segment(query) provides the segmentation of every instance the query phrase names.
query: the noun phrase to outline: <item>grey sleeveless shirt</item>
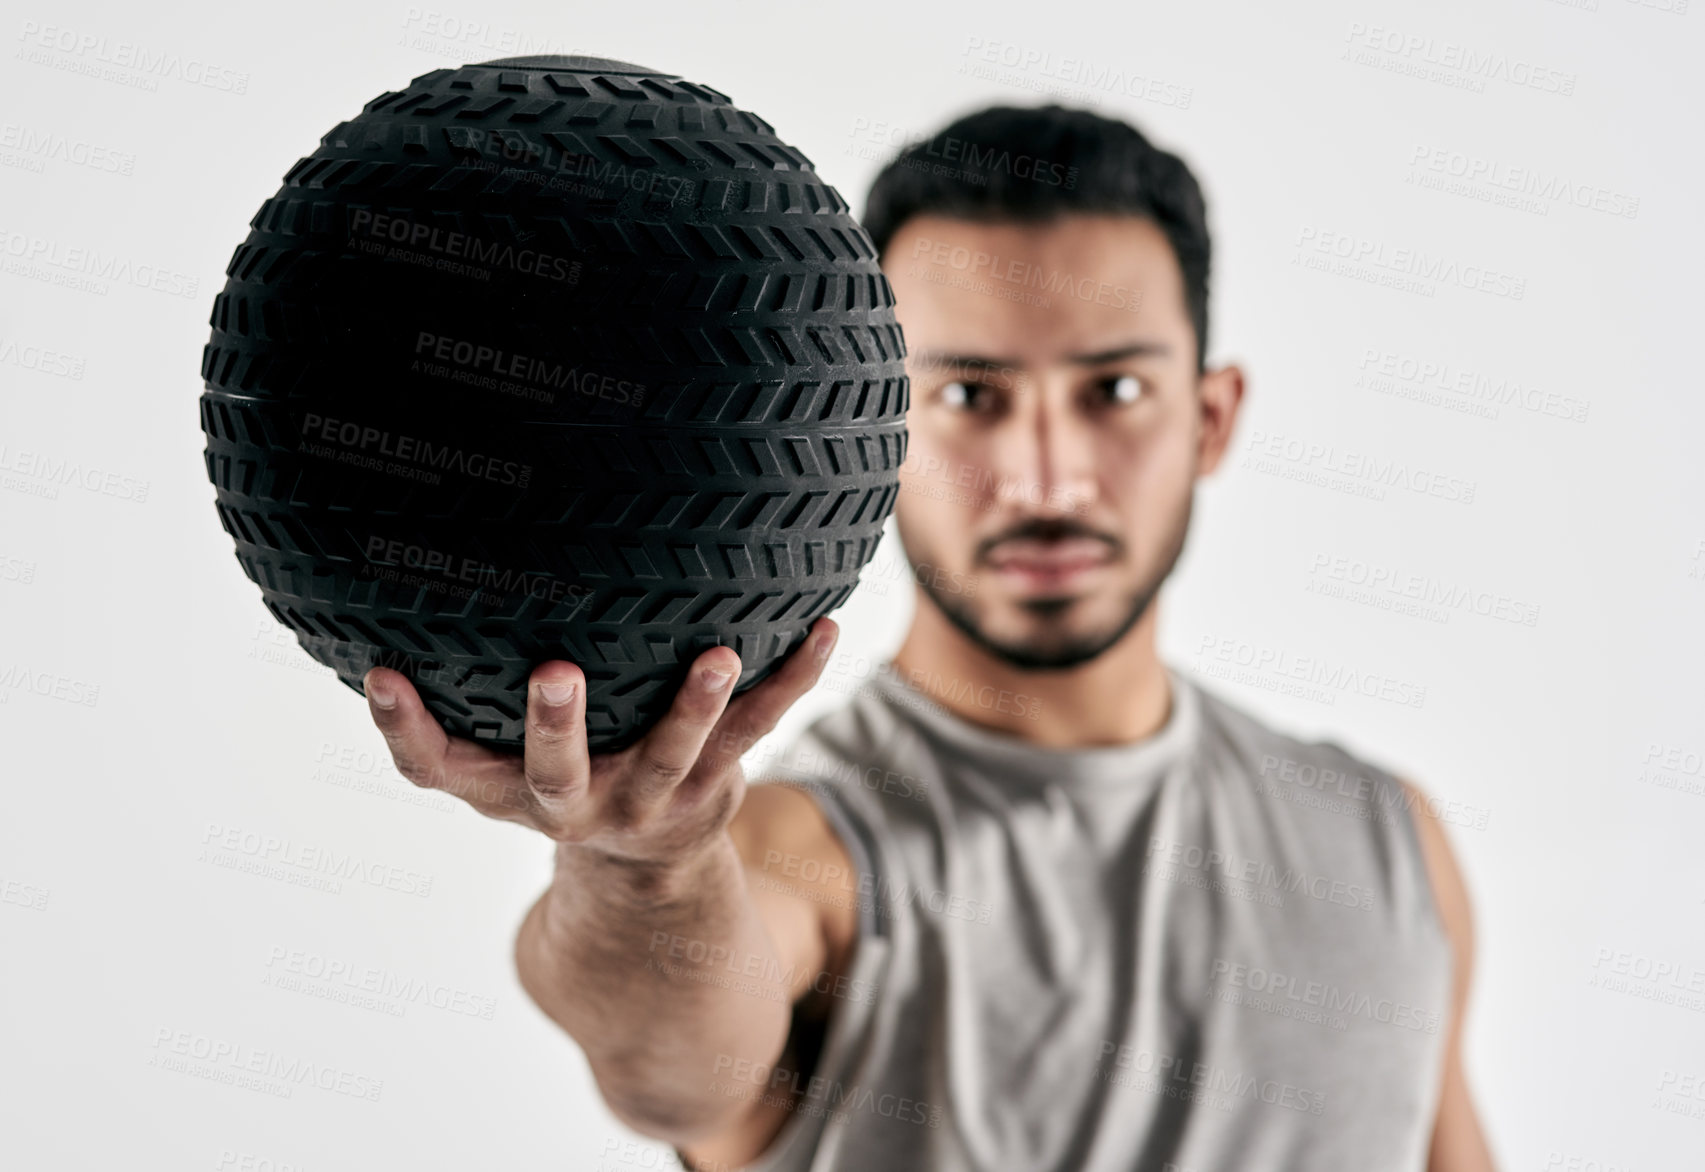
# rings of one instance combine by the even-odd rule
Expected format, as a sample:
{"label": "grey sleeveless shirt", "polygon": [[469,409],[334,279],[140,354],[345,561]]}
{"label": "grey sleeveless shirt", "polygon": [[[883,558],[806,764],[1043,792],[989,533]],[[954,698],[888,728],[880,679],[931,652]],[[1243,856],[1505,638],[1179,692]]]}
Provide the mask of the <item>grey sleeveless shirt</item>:
{"label": "grey sleeveless shirt", "polygon": [[[1452,947],[1438,919],[1406,792],[1392,774],[1328,741],[1305,741],[1271,728],[1170,665],[1170,713],[1155,735],[1126,745],[1069,750],[1036,746],[963,720],[899,677],[889,660],[847,704],[817,719],[773,761],[751,771],[756,783],[798,784],[814,795],[851,855],[856,875],[827,878],[788,856],[767,860],[758,882],[858,903],[861,926],[850,970],[836,987],[813,1070],[754,1072],[763,1087],[799,1092],[797,1104],[752,1172],[1202,1172],[1231,1169],[1401,1172],[1425,1168],[1449,1023]],[[1026,702],[992,693],[989,704]]]}

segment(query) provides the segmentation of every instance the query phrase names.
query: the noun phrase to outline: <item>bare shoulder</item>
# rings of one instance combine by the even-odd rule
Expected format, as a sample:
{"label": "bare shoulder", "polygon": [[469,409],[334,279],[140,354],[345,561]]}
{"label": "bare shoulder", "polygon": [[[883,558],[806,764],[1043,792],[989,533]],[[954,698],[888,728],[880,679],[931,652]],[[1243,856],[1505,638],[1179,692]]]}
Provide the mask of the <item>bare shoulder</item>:
{"label": "bare shoulder", "polygon": [[1459,983],[1465,981],[1472,964],[1474,929],[1471,899],[1444,825],[1433,811],[1429,796],[1418,784],[1403,778],[1398,778],[1405,790],[1440,918],[1456,954]]}
{"label": "bare shoulder", "polygon": [[741,805],[728,829],[745,856],[747,847],[769,837],[784,837],[799,845],[808,839],[826,836],[838,844],[839,840],[815,799],[800,786],[783,780],[758,778],[748,784]]}
{"label": "bare shoulder", "polygon": [[759,780],[748,785],[742,804],[728,830],[745,864],[758,905],[791,922],[811,922],[820,939],[820,947],[797,959],[814,977],[818,971],[841,972],[857,932],[857,903],[846,895],[857,884],[851,855],[815,798],[802,787],[783,781]]}

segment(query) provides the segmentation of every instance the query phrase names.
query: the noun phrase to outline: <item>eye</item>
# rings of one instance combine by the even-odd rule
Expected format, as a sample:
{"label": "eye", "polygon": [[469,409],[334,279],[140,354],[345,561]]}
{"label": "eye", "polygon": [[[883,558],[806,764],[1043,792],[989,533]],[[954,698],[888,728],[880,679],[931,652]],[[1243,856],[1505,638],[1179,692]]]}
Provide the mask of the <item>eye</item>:
{"label": "eye", "polygon": [[1111,377],[1101,381],[1101,386],[1106,389],[1112,402],[1120,404],[1136,403],[1145,391],[1140,379],[1133,375],[1126,374]]}
{"label": "eye", "polygon": [[[943,385],[940,392],[940,398],[947,405],[957,409],[972,410],[978,408],[978,392],[987,392],[987,388],[984,384],[967,380],[954,380]],[[989,397],[986,393],[982,397],[982,402],[987,402]]]}

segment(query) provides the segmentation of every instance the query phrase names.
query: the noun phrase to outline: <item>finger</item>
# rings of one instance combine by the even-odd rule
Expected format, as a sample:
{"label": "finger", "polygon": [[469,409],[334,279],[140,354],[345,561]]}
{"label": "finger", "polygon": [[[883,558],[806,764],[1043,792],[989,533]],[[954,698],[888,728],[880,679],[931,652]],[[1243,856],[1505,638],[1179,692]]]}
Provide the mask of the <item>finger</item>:
{"label": "finger", "polygon": [[524,777],[531,792],[548,808],[556,810],[587,788],[590,772],[585,723],[585,679],[580,669],[568,661],[554,660],[537,666],[530,675],[524,745]]}
{"label": "finger", "polygon": [[449,737],[426,709],[413,685],[402,673],[383,667],[374,667],[364,676],[363,685],[372,718],[384,736],[397,770],[406,778],[413,780],[441,766],[449,744]]}
{"label": "finger", "polygon": [[818,682],[839,636],[838,624],[825,616],[818,619],[805,641],[791,653],[771,675],[729,704],[727,711],[712,734],[705,756],[737,759],[751,750],[759,739],[771,732],[788,709]]}
{"label": "finger", "polygon": [[516,798],[515,791],[523,786],[515,758],[466,739],[450,737],[425,707],[412,683],[399,672],[377,666],[368,672],[363,683],[373,718],[385,738],[399,773],[415,784],[426,788],[441,789],[471,804],[482,813],[502,816],[502,810],[525,811],[529,804]]}
{"label": "finger", "polygon": [[540,807],[525,778],[521,754],[499,753],[470,740],[452,737],[448,751],[438,766],[417,780],[417,784],[444,791],[466,802],[482,815],[498,819],[525,823],[539,829],[546,828],[537,816]]}
{"label": "finger", "polygon": [[634,747],[633,766],[623,772],[623,804],[639,808],[652,807],[664,800],[694,768],[706,738],[724,711],[741,668],[739,657],[730,647],[712,647],[695,659],[665,716]]}

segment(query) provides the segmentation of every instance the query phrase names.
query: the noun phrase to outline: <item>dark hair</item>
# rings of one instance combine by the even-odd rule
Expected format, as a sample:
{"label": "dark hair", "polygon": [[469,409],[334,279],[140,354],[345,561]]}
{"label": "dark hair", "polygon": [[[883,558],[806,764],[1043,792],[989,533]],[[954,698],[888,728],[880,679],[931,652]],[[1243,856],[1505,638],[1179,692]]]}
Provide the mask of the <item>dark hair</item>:
{"label": "dark hair", "polygon": [[930,214],[979,221],[1046,222],[1068,214],[1132,214],[1152,220],[1167,237],[1182,272],[1187,309],[1196,333],[1198,372],[1205,368],[1210,247],[1203,196],[1194,175],[1180,157],[1155,147],[1135,126],[1088,111],[1051,104],[1034,107],[990,106],[959,118],[927,140],[912,143],[882,169],[869,190],[862,222],[881,255],[902,223],[915,215]]}

